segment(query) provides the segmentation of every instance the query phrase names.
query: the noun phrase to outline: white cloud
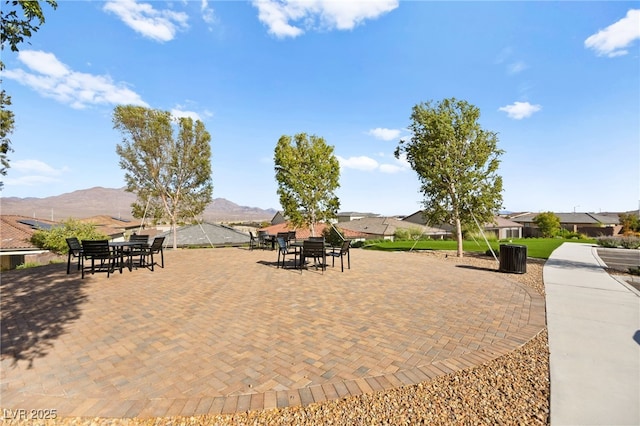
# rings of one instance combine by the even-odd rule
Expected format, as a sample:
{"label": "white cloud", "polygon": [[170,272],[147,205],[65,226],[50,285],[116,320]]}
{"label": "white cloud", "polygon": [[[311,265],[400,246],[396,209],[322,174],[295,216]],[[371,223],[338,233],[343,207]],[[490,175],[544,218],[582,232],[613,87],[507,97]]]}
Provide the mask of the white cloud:
{"label": "white cloud", "polygon": [[378,139],[389,141],[393,140],[399,137],[401,130],[396,129],[378,128],[368,130],[367,134],[371,135]]}
{"label": "white cloud", "polygon": [[[59,177],[69,170],[67,167],[57,169],[39,160],[30,159],[28,160],[16,160],[11,162],[7,178],[4,181],[5,185],[10,186],[33,186],[62,181],[63,180]],[[19,176],[14,176],[16,174]]]}
{"label": "white cloud", "polygon": [[93,75],[74,71],[57,59],[53,54],[41,51],[22,50],[18,54],[18,59],[33,72],[25,71],[21,69],[5,70],[3,77],[15,80],[20,83],[31,88],[44,97],[52,98],[62,103],[67,104],[76,109],[83,109],[90,105],[103,104],[113,105],[126,104],[148,106],[138,94],[128,88],[122,83],[114,83],[109,76]]}
{"label": "white cloud", "polygon": [[175,108],[171,110],[171,115],[176,118],[188,117],[195,121],[199,120],[202,121],[201,116],[197,112],[181,110],[182,109],[179,109]]}
{"label": "white cloud", "polygon": [[369,157],[363,156],[345,158],[338,156],[337,157],[342,168],[348,168],[357,170],[368,171],[376,170],[379,166],[379,164],[376,160]]}
{"label": "white cloud", "polygon": [[634,41],[640,39],[640,9],[633,9],[628,11],[625,17],[604,29],[586,39],[584,43],[586,48],[594,49],[598,56],[604,56],[613,57],[625,55],[629,52],[625,49]]}
{"label": "white cloud", "polygon": [[512,63],[508,65],[508,73],[514,75],[512,74],[517,74],[523,71],[528,68],[525,62],[521,61],[517,61],[519,62]]}
{"label": "white cloud", "polygon": [[202,0],[201,4],[201,8],[202,18],[204,22],[210,25],[214,24],[216,21],[216,16],[213,8],[209,7],[208,2],[208,0]]}
{"label": "white cloud", "polygon": [[351,169],[370,172],[373,171],[379,171],[383,173],[396,173],[404,171],[410,168],[406,158],[396,159],[394,157],[394,163],[380,163],[375,159],[365,156],[360,156],[345,158],[338,156],[337,157],[341,167]]}
{"label": "white cloud", "polygon": [[326,29],[350,30],[365,20],[374,19],[397,8],[400,0],[337,1],[333,0],[253,0],[253,4],[259,11],[259,20],[268,26],[269,32],[279,38],[300,36],[306,30],[317,28]]}
{"label": "white cloud", "polygon": [[498,108],[499,111],[503,111],[507,113],[508,117],[518,120],[530,117],[534,113],[542,109],[541,105],[533,105],[528,102],[514,102],[513,104]]}
{"label": "white cloud", "polygon": [[103,10],[114,13],[127,25],[135,31],[146,37],[156,41],[163,42],[172,40],[178,30],[188,28],[188,14],[181,12],[177,12],[170,10],[158,10],[148,3],[139,3],[135,0],[119,0],[117,1],[109,1],[104,5]]}

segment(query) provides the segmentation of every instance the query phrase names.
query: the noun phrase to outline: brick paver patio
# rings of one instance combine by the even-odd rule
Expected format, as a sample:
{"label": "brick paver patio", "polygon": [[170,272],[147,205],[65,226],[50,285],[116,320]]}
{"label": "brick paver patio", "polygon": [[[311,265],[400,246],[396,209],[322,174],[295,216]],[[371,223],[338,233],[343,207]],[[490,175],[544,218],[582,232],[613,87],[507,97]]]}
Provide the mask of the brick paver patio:
{"label": "brick paver patio", "polygon": [[166,251],[165,269],[124,271],[107,278],[103,272],[81,280],[79,272],[66,275],[66,264],[3,273],[1,283],[2,342],[1,409],[56,409],[59,416],[116,417],[149,417],[227,413],[312,403],[422,382],[443,374],[477,365],[509,352],[533,338],[545,325],[544,297],[510,279],[508,274],[462,267],[420,254],[352,250],[352,269],[341,273],[339,265],[324,272],[275,269],[277,252],[237,248]]}

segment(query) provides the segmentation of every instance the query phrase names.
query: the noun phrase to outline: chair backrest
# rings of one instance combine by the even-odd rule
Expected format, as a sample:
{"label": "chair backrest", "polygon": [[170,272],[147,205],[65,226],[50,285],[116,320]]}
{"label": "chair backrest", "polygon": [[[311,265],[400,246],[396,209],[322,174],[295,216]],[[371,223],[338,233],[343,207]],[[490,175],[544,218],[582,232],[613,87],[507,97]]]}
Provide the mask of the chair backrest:
{"label": "chair backrest", "polygon": [[155,252],[162,250],[162,246],[164,242],[165,238],[166,237],[155,237],[149,249]]}
{"label": "chair backrest", "polygon": [[251,240],[255,240],[255,237],[252,231],[249,231],[250,238]]}
{"label": "chair backrest", "polygon": [[146,235],[142,235],[134,234],[129,237],[129,241],[132,242],[137,242],[148,243],[149,241],[149,237]]}
{"label": "chair backrest", "polygon": [[69,248],[69,252],[73,254],[75,256],[79,256],[82,250],[82,246],[78,238],[76,237],[69,237],[71,238],[66,238],[66,241]]}
{"label": "chair backrest", "polygon": [[294,230],[292,231],[288,231],[288,240],[290,241],[294,241],[296,238],[296,231]]}
{"label": "chair backrest", "polygon": [[349,251],[350,246],[351,242],[351,240],[344,240],[341,249],[341,253],[344,254]]}
{"label": "chair backrest", "polygon": [[93,258],[107,258],[110,256],[111,252],[108,242],[108,240],[82,240],[82,249],[84,257]]}
{"label": "chair backrest", "polygon": [[303,242],[303,250],[304,256],[313,257],[319,257],[324,256],[325,251],[324,246],[324,241],[317,241],[309,239],[304,241]]}
{"label": "chair backrest", "polygon": [[264,242],[265,241],[265,237],[269,234],[265,231],[258,230],[258,239],[260,242]]}
{"label": "chair backrest", "polygon": [[281,252],[287,252],[287,244],[284,238],[282,237],[277,237],[277,241],[279,248]]}

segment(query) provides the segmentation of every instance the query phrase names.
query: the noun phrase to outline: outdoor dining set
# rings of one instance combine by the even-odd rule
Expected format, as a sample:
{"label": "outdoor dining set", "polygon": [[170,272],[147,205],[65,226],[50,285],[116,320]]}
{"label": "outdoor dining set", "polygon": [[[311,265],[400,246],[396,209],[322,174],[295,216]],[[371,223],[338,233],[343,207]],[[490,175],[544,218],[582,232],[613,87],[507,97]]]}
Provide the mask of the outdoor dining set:
{"label": "outdoor dining set", "polygon": [[[106,272],[108,278],[117,268],[121,274],[124,266],[131,271],[135,268],[140,267],[148,268],[153,272],[155,264],[164,268],[164,260],[163,245],[165,237],[155,237],[150,244],[148,235],[133,235],[126,241],[92,240],[80,240],[75,237],[67,238],[68,252],[67,275],[70,271],[72,258],[78,258],[77,269],[81,271],[81,277],[84,278],[86,272],[93,274],[97,272]],[[157,262],[153,255],[160,255],[160,263]]]}
{"label": "outdoor dining set", "polygon": [[316,269],[320,268],[324,273],[327,265],[327,257],[332,257],[332,266],[335,266],[335,259],[340,257],[341,267],[341,271],[344,272],[344,258],[346,257],[348,270],[350,268],[350,250],[351,240],[343,240],[340,245],[332,245],[325,241],[325,237],[311,237],[301,240],[296,238],[295,231],[282,232],[275,234],[269,234],[263,231],[258,231],[258,237],[250,231],[250,249],[256,248],[277,250],[278,256],[276,264],[277,268],[285,268],[285,260],[287,256],[293,256],[293,266],[302,270],[311,259]]}

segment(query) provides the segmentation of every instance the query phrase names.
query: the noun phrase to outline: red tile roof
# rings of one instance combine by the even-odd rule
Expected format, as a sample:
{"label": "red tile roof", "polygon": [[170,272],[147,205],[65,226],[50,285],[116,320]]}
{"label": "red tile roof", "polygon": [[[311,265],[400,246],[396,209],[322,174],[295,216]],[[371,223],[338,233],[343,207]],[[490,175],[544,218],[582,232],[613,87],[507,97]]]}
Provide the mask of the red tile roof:
{"label": "red tile roof", "polygon": [[[296,230],[296,239],[305,239],[311,236],[311,232],[310,228],[296,228],[292,226],[290,222],[286,222],[259,229],[262,231],[266,231],[270,234],[276,234],[279,232],[287,232],[291,230]],[[364,236],[362,233],[354,231],[343,229],[339,227],[339,224],[334,225],[343,233],[344,237],[348,239],[363,238]],[[315,236],[321,236],[324,230],[328,225],[324,223],[317,223],[315,226]]]}
{"label": "red tile roof", "polygon": [[[0,215],[0,250],[31,249],[38,249],[30,241],[31,237],[36,230],[31,226],[20,221],[33,221],[34,219],[26,216],[14,215]],[[58,223],[42,219],[38,219],[36,221],[44,224],[53,225]]]}

